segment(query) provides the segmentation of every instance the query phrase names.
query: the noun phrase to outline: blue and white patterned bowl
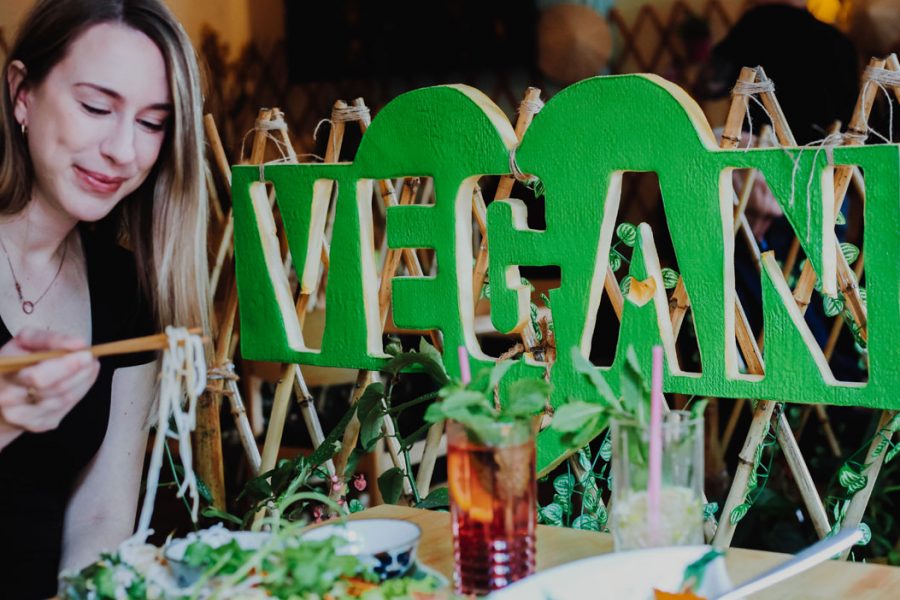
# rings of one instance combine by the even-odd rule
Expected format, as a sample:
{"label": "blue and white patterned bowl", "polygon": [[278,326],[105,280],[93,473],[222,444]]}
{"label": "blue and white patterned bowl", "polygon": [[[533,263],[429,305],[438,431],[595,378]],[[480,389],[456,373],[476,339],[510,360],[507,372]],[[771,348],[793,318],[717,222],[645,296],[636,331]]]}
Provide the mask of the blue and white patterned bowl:
{"label": "blue and white patterned bowl", "polygon": [[337,550],[338,554],[352,554],[371,567],[381,580],[402,576],[408,573],[415,564],[417,547],[421,536],[421,529],[413,523],[398,519],[361,519],[338,523],[330,523],[315,527],[304,532],[301,537],[308,540],[322,540],[332,537],[344,538],[347,544]]}

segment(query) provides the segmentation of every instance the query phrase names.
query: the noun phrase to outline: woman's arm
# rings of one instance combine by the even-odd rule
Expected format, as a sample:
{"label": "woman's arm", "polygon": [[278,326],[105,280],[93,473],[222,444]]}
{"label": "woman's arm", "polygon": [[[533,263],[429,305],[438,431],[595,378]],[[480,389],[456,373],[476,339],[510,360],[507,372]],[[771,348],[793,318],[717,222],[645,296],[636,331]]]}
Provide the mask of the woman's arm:
{"label": "woman's arm", "polygon": [[134,524],[148,433],[145,425],[155,392],[155,385],[159,364],[155,363],[117,369],[113,376],[111,394],[111,409],[107,433],[97,454],[84,470],[72,493],[67,507],[63,536],[63,549],[61,569],[80,569],[97,559],[101,551],[112,550],[133,533]]}

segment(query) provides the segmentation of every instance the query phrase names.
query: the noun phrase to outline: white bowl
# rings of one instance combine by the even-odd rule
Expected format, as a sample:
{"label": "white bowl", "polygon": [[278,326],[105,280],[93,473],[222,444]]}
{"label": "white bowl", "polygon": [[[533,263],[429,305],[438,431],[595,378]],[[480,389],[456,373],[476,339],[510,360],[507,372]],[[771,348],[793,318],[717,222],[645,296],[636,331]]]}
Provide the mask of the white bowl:
{"label": "white bowl", "polygon": [[203,573],[204,569],[200,567],[191,566],[184,562],[184,555],[188,546],[197,541],[201,541],[216,549],[234,540],[242,550],[257,550],[267,541],[271,538],[271,534],[263,532],[230,531],[220,527],[215,527],[190,534],[185,538],[179,538],[171,541],[165,546],[164,554],[176,583],[183,588],[194,584]]}
{"label": "white bowl", "polygon": [[421,536],[421,529],[416,525],[408,521],[397,519],[360,519],[339,523],[327,523],[308,530],[301,535],[301,539],[318,541],[333,537],[343,538],[347,544],[337,549],[337,554],[355,555],[365,564],[371,567],[382,580],[405,575],[415,564],[417,547]]}
{"label": "white bowl", "polygon": [[[653,588],[671,592],[679,591],[685,568],[710,550],[710,546],[686,546],[648,549],[607,554],[584,559],[556,567],[526,578],[490,595],[491,600],[574,600],[592,597],[613,598],[620,600],[653,600]],[[708,565],[701,588],[694,592],[705,597],[731,589],[723,558],[719,557]]]}

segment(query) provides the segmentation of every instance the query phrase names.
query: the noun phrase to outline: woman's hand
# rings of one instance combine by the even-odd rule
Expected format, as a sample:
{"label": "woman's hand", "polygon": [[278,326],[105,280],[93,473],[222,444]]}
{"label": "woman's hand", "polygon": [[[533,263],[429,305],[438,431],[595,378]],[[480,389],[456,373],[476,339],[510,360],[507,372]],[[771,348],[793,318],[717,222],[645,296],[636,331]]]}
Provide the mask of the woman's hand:
{"label": "woman's hand", "polygon": [[[41,432],[55,429],[68,412],[77,404],[94,383],[99,371],[99,361],[87,351],[72,353],[62,357],[46,360],[13,373],[0,376],[0,426],[5,424],[7,430],[16,429],[23,431]],[[77,351],[86,348],[85,342],[77,337],[33,329],[24,329],[0,349],[0,355],[4,356],[51,350]]]}

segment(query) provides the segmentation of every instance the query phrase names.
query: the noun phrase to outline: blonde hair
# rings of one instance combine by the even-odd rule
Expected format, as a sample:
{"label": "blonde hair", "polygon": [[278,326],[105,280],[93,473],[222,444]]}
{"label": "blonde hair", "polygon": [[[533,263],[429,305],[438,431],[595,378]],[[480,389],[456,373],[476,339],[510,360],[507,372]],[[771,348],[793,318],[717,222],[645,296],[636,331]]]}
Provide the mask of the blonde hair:
{"label": "blonde hair", "polygon": [[194,50],[182,26],[160,0],[39,0],[22,23],[5,65],[0,123],[0,214],[13,214],[22,210],[30,200],[34,173],[25,141],[13,114],[13,95],[20,90],[10,90],[6,75],[12,60],[20,60],[26,67],[26,77],[19,87],[38,85],[64,56],[73,41],[92,26],[103,23],[120,23],[143,33],[156,44],[164,58],[173,105],[165,140],[155,166],[141,186],[122,201],[100,224],[109,228],[133,250],[140,285],[151,302],[158,325],[199,326],[208,331],[207,195],[204,176],[204,150],[201,79]]}

